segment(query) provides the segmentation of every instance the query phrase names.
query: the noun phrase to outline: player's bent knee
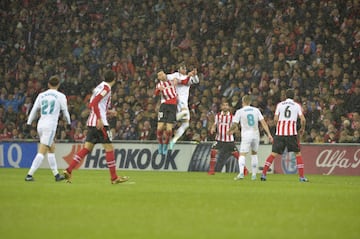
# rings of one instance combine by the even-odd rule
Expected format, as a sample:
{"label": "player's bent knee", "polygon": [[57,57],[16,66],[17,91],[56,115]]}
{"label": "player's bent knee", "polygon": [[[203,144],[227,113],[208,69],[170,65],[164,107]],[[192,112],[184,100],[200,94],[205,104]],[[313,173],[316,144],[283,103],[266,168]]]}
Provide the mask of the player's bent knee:
{"label": "player's bent knee", "polygon": [[185,129],[187,129],[190,125],[188,121],[187,121],[182,124]]}

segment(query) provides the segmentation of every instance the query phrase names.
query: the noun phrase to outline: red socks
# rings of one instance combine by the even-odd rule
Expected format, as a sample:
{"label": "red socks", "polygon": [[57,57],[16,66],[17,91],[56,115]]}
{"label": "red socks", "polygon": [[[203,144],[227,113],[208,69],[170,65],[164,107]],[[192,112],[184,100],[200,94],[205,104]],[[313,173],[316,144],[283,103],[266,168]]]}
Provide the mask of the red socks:
{"label": "red socks", "polygon": [[[296,156],[296,161],[299,177],[304,177],[304,165],[301,154],[300,156]],[[270,155],[266,160],[264,168],[262,174],[265,175],[266,175],[267,172],[272,163],[275,158],[273,155]]]}
{"label": "red socks", "polygon": [[165,133],[165,140],[164,144],[168,144],[171,138],[173,133],[172,130],[167,130]]}
{"label": "red socks", "polygon": [[80,162],[89,152],[89,150],[84,147],[84,148],[81,149],[78,153],[74,155],[73,159],[70,164],[68,168],[66,169],[70,174],[72,171]]}
{"label": "red socks", "polygon": [[163,144],[163,130],[157,130],[157,139],[159,143],[159,144]]}
{"label": "red socks", "polygon": [[217,151],[218,150],[212,149],[211,149],[210,165],[209,168],[208,174],[212,175],[215,174],[216,157]]}
{"label": "red socks", "polygon": [[271,153],[266,160],[262,173],[264,175],[266,175],[268,170],[270,167],[272,163],[275,158]]}
{"label": "red socks", "polygon": [[117,178],[116,169],[116,163],[114,153],[114,151],[108,151],[110,152],[106,152],[106,158],[107,166],[108,166],[111,177],[111,180],[115,180]]}
{"label": "red socks", "polygon": [[[113,179],[114,181],[117,177],[116,170],[116,163],[114,153],[114,151],[108,151],[110,152],[106,152],[105,158],[106,158],[107,165],[109,169],[112,181]],[[82,148],[74,157],[69,166],[66,170],[70,173],[72,172],[72,171],[80,162],[89,152],[89,150],[85,148]]]}
{"label": "red socks", "polygon": [[296,156],[296,160],[298,172],[300,178],[303,178],[304,176],[304,164],[302,158],[302,156]]}

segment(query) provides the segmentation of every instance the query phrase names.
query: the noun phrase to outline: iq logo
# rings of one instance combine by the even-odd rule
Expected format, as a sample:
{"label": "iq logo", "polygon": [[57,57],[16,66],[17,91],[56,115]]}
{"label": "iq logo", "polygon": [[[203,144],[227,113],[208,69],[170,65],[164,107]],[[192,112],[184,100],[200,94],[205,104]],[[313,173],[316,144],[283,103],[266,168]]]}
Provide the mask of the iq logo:
{"label": "iq logo", "polygon": [[296,157],[294,152],[289,152],[288,153],[287,148],[282,155],[281,159],[281,163],[282,169],[285,174],[294,174],[297,172],[296,161]]}

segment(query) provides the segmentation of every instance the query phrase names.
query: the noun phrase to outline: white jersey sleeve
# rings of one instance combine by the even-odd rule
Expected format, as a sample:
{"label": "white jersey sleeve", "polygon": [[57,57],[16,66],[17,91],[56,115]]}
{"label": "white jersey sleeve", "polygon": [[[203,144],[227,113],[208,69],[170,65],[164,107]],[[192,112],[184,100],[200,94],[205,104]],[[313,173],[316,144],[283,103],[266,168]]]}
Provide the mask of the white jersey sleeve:
{"label": "white jersey sleeve", "polygon": [[67,124],[71,124],[71,120],[70,115],[68,109],[66,96],[65,95],[61,93],[61,96],[59,100],[60,102],[61,111],[62,111],[64,119],[66,120]]}
{"label": "white jersey sleeve", "polygon": [[198,75],[197,75],[190,77],[189,85],[190,83],[191,85],[194,84],[198,84],[200,81]]}

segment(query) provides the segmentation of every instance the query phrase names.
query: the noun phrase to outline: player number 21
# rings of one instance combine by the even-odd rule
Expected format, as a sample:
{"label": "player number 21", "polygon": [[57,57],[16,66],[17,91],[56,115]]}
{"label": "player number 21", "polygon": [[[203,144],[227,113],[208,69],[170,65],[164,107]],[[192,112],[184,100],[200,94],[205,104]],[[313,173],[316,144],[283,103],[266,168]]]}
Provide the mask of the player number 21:
{"label": "player number 21", "polygon": [[45,100],[41,102],[42,106],[41,104],[41,111],[43,115],[52,114],[54,110],[55,105],[55,101],[54,100],[48,101],[49,100]]}

